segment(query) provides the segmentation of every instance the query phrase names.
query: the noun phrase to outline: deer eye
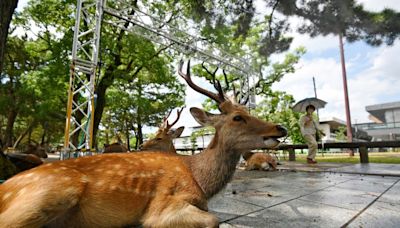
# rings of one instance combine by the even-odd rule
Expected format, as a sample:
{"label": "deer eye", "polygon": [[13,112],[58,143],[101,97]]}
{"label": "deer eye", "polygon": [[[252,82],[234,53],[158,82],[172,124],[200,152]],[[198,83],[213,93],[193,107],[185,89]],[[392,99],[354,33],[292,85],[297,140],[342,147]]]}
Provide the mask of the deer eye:
{"label": "deer eye", "polygon": [[232,119],[235,121],[244,121],[244,119],[239,115],[236,116]]}
{"label": "deer eye", "polygon": [[161,138],[156,138],[157,141],[161,141],[163,139]]}

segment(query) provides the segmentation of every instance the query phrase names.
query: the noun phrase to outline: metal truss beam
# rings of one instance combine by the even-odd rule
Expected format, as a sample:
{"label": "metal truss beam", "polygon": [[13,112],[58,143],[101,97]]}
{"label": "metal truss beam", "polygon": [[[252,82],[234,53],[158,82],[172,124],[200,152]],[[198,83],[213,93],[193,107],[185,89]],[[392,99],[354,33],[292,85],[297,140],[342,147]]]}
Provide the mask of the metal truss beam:
{"label": "metal truss beam", "polygon": [[[100,35],[101,20],[103,15],[103,5],[106,0],[77,0],[76,19],[74,30],[72,53],[72,62],[70,68],[70,80],[68,94],[67,114],[65,132],[64,150],[61,155],[61,159],[72,157],[70,152],[89,152],[92,148],[94,111],[95,101],[95,76],[97,71]],[[71,140],[74,134],[78,134],[79,140],[78,145],[73,144]],[[79,122],[76,118],[76,116],[83,116]]]}
{"label": "metal truss beam", "polygon": [[[92,151],[93,127],[95,100],[95,80],[97,71],[98,61],[101,23],[103,19],[103,12],[111,16],[104,22],[152,41],[164,47],[168,47],[186,55],[189,55],[208,63],[228,70],[242,76],[242,85],[244,81],[248,85],[250,76],[256,75],[256,73],[251,67],[246,60],[230,54],[201,38],[194,36],[183,30],[173,26],[155,17],[150,14],[133,7],[125,0],[121,0],[115,1],[112,7],[108,7],[105,0],[77,0],[76,21],[74,29],[74,34],[72,52],[72,63],[70,69],[70,81],[68,95],[67,114],[65,132],[64,151],[61,156],[61,159],[72,157],[70,152],[77,152]],[[82,140],[76,145],[71,142],[71,138],[77,133]],[[81,121],[76,119],[77,116],[82,116]],[[126,22],[130,23],[129,27],[125,27]],[[128,12],[134,11],[133,16]]]}

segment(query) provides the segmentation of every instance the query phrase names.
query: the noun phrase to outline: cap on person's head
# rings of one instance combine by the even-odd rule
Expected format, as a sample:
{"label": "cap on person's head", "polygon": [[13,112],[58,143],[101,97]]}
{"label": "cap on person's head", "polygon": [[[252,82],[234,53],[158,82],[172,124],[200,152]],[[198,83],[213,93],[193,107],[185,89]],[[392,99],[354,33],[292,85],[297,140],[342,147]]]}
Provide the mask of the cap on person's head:
{"label": "cap on person's head", "polygon": [[311,109],[315,110],[316,109],[315,106],[311,105],[309,105],[306,107],[306,111],[311,108]]}

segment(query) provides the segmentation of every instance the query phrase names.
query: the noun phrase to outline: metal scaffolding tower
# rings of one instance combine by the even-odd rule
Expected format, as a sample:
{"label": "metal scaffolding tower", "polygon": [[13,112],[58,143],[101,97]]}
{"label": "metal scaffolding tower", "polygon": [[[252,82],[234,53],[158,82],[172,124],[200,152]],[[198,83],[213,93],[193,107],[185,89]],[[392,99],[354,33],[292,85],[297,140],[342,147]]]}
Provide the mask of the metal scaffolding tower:
{"label": "metal scaffolding tower", "polygon": [[[127,0],[122,0],[114,1],[111,8],[107,6],[106,0],[77,0],[76,21],[74,29],[74,34],[72,52],[72,61],[70,73],[70,84],[68,92],[68,98],[64,148],[61,159],[72,157],[70,152],[87,152],[93,149],[92,145],[95,102],[95,80],[97,71],[99,51],[101,23],[102,21],[129,32],[133,33],[158,44],[162,47],[167,47],[189,56],[196,58],[213,65],[223,68],[236,74],[243,75],[243,81],[247,81],[247,87],[249,87],[249,75],[256,75],[255,71],[250,67],[247,60],[238,57],[230,54],[224,51],[202,38],[194,36],[183,30],[166,23],[161,19],[154,17],[149,13],[131,6]],[[74,145],[71,140],[72,137],[80,137],[78,145]],[[108,16],[103,19],[103,13]],[[127,22],[130,26],[124,26]]]}
{"label": "metal scaffolding tower", "polygon": [[[64,151],[61,155],[61,159],[71,156],[70,151],[90,151],[92,149],[93,127],[95,100],[95,77],[97,69],[98,58],[100,38],[101,21],[103,14],[103,6],[104,0],[91,1],[77,0],[76,20],[74,30],[74,34],[72,52],[72,62],[70,68],[70,81],[68,93],[67,114],[65,132]],[[78,145],[74,145],[71,140],[74,135],[79,139]]]}

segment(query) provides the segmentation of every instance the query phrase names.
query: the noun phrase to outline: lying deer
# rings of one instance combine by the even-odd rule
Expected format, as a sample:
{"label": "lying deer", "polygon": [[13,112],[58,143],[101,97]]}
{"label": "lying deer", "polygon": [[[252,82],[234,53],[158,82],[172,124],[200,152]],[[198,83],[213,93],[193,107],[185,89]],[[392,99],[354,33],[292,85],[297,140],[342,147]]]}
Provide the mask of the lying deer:
{"label": "lying deer", "polygon": [[143,143],[140,149],[143,151],[151,151],[149,150],[176,153],[176,150],[173,144],[173,140],[181,135],[184,129],[184,127],[180,127],[176,129],[172,129],[172,127],[176,124],[180,117],[181,113],[183,110],[183,108],[179,110],[177,110],[177,117],[175,121],[171,124],[169,124],[168,119],[169,116],[171,112],[165,117],[163,122],[156,133],[156,135],[152,138]]}
{"label": "lying deer", "polygon": [[7,153],[6,155],[11,162],[15,165],[17,172],[21,172],[35,167],[40,165],[44,162],[40,159],[43,158],[48,158],[44,144],[29,144],[27,150],[26,150],[21,153]]}
{"label": "lying deer", "polygon": [[40,158],[47,158],[48,156],[46,150],[47,152],[47,146],[43,143],[39,144],[35,143],[37,144],[29,144],[27,150],[22,152],[22,153],[27,154],[33,154],[39,157]]}
{"label": "lying deer", "polygon": [[245,161],[246,161],[245,170],[269,170],[270,168],[273,170],[277,170],[277,162],[271,155],[264,153],[258,152],[254,153],[249,151],[250,152],[246,152],[242,155]]}
{"label": "lying deer", "polygon": [[191,156],[182,156],[170,153],[154,152],[106,154],[61,161],[43,165],[20,174],[10,179],[0,186],[0,227],[123,227],[141,224],[145,227],[219,227],[217,217],[207,211],[207,200],[220,191],[232,177],[241,154],[246,151],[262,147],[273,147],[279,144],[277,139],[287,134],[286,129],[279,125],[263,121],[250,115],[245,108],[226,100],[221,90],[216,94],[199,87],[191,81],[189,63],[186,75],[181,71],[182,61],[178,72],[194,90],[208,96],[217,102],[222,114],[212,114],[198,108],[191,108],[190,111],[194,118],[203,126],[213,126],[217,130],[211,143],[202,153]]}
{"label": "lying deer", "polygon": [[104,152],[102,153],[121,153],[128,152],[128,148],[124,145],[122,143],[116,142],[117,143],[108,144],[104,144]]}

